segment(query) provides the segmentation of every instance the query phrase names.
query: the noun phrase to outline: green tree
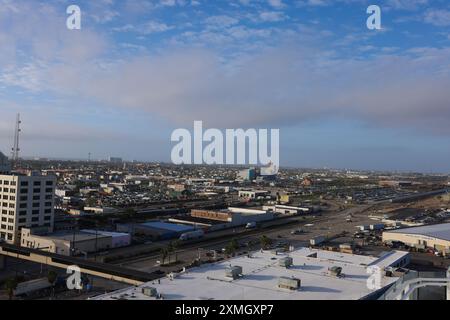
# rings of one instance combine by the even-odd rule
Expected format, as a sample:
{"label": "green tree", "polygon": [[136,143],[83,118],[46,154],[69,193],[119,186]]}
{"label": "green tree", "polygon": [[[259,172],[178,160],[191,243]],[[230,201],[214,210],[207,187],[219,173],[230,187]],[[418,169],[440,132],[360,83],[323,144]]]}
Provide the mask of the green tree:
{"label": "green tree", "polygon": [[267,249],[271,244],[272,246],[272,239],[269,238],[265,235],[264,235],[260,238],[260,242],[263,249]]}
{"label": "green tree", "polygon": [[52,285],[52,296],[54,296],[55,290],[55,285],[58,275],[55,271],[51,270],[50,270],[47,275],[48,282]]}
{"label": "green tree", "polygon": [[8,294],[9,298],[9,300],[13,300],[12,299],[14,295],[14,289],[15,291],[18,285],[18,282],[16,278],[10,278],[6,280],[5,284],[5,288]]}
{"label": "green tree", "polygon": [[239,246],[239,245],[236,239],[232,239],[225,248],[225,252],[227,255],[231,255],[235,253],[238,250]]}
{"label": "green tree", "polygon": [[166,264],[165,263],[165,259],[166,260],[169,254],[169,253],[167,248],[163,248],[161,249],[162,259],[162,265]]}

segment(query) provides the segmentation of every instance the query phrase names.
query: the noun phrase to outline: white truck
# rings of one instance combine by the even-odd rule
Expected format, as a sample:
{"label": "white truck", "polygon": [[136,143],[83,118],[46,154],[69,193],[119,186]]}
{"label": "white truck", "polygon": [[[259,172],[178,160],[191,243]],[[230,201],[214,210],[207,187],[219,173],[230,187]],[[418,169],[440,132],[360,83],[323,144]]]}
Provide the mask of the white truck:
{"label": "white truck", "polygon": [[245,228],[248,229],[255,229],[257,227],[257,223],[255,222],[251,222],[247,223]]}
{"label": "white truck", "polygon": [[188,232],[181,234],[181,235],[179,239],[181,241],[186,241],[190,240],[199,239],[203,237],[204,235],[204,231],[202,230],[197,230],[195,231]]}

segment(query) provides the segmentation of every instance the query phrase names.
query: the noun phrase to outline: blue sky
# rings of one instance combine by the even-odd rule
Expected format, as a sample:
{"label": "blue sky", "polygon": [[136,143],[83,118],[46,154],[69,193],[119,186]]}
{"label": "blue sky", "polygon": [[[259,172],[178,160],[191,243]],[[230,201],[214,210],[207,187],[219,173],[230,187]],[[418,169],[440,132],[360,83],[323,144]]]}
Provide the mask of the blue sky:
{"label": "blue sky", "polygon": [[[194,120],[203,120],[206,127],[229,128],[279,128],[281,132],[281,164],[291,166],[443,172],[450,172],[450,2],[443,0],[394,0],[376,1],[354,0],[241,0],[222,1],[202,0],[142,0],[48,1],[0,0],[0,149],[6,153],[11,148],[15,113],[21,112],[23,120],[22,151],[25,156],[85,158],[90,151],[95,159],[119,156],[128,159],[170,161],[170,133],[177,128],[192,128]],[[80,6],[82,13],[82,30],[69,30],[65,27],[66,9],[71,3]],[[378,3],[382,10],[382,31],[366,29],[367,6]]]}

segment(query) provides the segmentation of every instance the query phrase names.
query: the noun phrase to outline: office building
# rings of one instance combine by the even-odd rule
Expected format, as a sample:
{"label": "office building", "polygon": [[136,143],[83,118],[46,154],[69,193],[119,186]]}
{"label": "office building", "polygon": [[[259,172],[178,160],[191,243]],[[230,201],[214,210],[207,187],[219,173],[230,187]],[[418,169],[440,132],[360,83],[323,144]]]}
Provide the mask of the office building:
{"label": "office building", "polygon": [[39,175],[32,172],[25,174],[19,174],[13,173],[0,175],[0,238],[10,243],[20,244],[20,230],[23,228],[47,227],[53,230],[54,218],[54,197],[56,181],[56,177]]}
{"label": "office building", "polygon": [[11,167],[10,163],[8,159],[4,154],[0,152],[0,174],[7,174],[10,172],[11,168]]}

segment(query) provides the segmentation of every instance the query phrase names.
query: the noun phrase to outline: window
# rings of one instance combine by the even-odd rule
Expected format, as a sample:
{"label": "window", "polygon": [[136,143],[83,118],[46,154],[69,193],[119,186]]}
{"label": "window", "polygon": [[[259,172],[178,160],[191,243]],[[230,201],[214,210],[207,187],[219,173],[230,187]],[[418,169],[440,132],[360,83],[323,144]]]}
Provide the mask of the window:
{"label": "window", "polygon": [[20,223],[26,223],[26,218],[21,218],[17,221]]}
{"label": "window", "polygon": [[52,202],[45,202],[45,206],[48,207],[52,206]]}
{"label": "window", "polygon": [[19,216],[26,216],[27,215],[27,211],[20,211],[19,214]]}
{"label": "window", "polygon": [[28,193],[28,189],[21,189],[20,192],[21,194],[25,194]]}
{"label": "window", "polygon": [[32,204],[33,208],[38,208],[40,205],[40,203],[38,202],[36,202]]}
{"label": "window", "polygon": [[23,187],[24,187],[28,186],[28,182],[26,181],[22,181],[20,185]]}
{"label": "window", "polygon": [[46,193],[54,192],[53,191],[53,189],[51,188],[46,188]]}
{"label": "window", "polygon": [[28,197],[26,196],[21,196],[20,199],[20,201],[27,201],[28,199]]}
{"label": "window", "polygon": [[52,200],[52,195],[46,195],[45,198],[45,200]]}
{"label": "window", "polygon": [[45,216],[44,219],[46,221],[50,221],[51,220],[51,216]]}
{"label": "window", "polygon": [[37,217],[33,217],[32,220],[32,222],[38,222],[39,220],[39,218]]}
{"label": "window", "polygon": [[39,215],[39,210],[33,210],[32,213],[32,215]]}
{"label": "window", "polygon": [[34,188],[33,191],[33,193],[40,193],[40,188]]}
{"label": "window", "polygon": [[53,181],[46,181],[46,186],[53,186]]}
{"label": "window", "polygon": [[39,181],[35,181],[33,185],[36,186],[41,186],[41,182]]}
{"label": "window", "polygon": [[50,214],[52,210],[50,209],[45,209],[44,213],[46,214]]}
{"label": "window", "polygon": [[27,208],[27,203],[21,203],[19,206],[19,208],[23,209]]}

